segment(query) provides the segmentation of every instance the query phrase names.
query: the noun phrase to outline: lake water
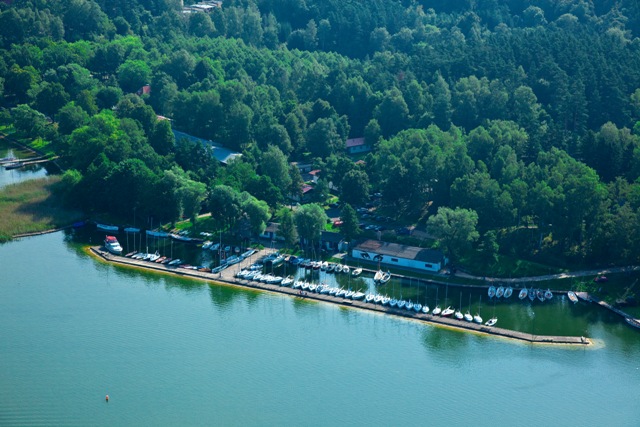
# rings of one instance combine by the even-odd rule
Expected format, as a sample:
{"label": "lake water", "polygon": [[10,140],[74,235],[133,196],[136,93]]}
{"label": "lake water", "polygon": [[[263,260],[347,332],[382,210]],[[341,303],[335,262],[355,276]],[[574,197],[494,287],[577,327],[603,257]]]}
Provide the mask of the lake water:
{"label": "lake water", "polygon": [[[32,165],[17,169],[6,170],[4,167],[0,166],[0,188],[4,187],[11,184],[15,184],[25,180],[43,177],[47,175],[47,170],[43,167],[39,165]],[[10,157],[21,158],[33,157],[33,155],[26,151],[18,149],[13,145],[0,141],[0,158]]]}
{"label": "lake water", "polygon": [[[548,426],[638,426],[640,422],[640,333],[604,311],[583,303],[571,307],[560,299],[548,305],[501,304],[495,308],[505,323],[587,335],[597,342],[591,349],[527,345],[502,339],[449,330],[417,322],[300,299],[177,278],[104,264],[87,255],[82,247],[87,235],[61,232],[0,245],[0,425],[130,425],[134,426],[213,425],[427,425]],[[459,303],[459,289],[448,288],[448,299]],[[485,313],[494,309],[480,302],[480,294],[471,296]]]}

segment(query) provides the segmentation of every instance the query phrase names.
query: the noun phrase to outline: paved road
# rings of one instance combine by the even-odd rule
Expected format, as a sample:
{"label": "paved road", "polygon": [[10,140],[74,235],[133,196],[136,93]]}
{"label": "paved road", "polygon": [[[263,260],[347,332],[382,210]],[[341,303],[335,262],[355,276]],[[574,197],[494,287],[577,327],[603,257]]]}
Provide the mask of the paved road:
{"label": "paved road", "polygon": [[456,272],[455,276],[458,277],[479,280],[484,280],[490,282],[519,283],[526,282],[532,282],[571,278],[579,277],[594,276],[613,273],[628,273],[640,270],[640,266],[629,266],[625,267],[617,267],[593,270],[585,270],[563,273],[539,276],[512,278],[498,278],[475,276],[461,272]]}

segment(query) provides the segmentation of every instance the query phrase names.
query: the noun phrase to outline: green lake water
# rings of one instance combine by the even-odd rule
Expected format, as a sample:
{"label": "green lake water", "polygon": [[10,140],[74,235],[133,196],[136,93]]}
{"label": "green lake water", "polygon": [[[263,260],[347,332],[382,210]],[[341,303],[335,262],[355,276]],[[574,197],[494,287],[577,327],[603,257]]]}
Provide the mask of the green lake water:
{"label": "green lake water", "polygon": [[[502,326],[528,331],[590,336],[597,344],[591,348],[538,346],[446,329],[393,317],[283,296],[177,278],[104,264],[87,255],[82,248],[89,235],[59,232],[0,245],[0,425],[160,426],[223,425],[437,425],[441,424],[485,426],[636,426],[640,425],[640,332],[598,307],[582,303],[575,306],[560,298],[544,305],[513,303],[489,304],[480,301],[481,293],[471,294],[471,304],[487,318],[495,312]],[[435,288],[422,289],[414,284],[391,283],[391,291],[435,301]],[[445,292],[452,304],[469,305],[469,294],[452,287],[437,289],[439,301]]]}
{"label": "green lake water", "polygon": [[[30,179],[41,178],[47,175],[47,170],[41,165],[30,165],[22,168],[6,170],[3,166],[0,166],[0,189],[8,185],[18,183]],[[17,148],[13,145],[0,141],[0,159],[7,157],[14,157],[19,159],[24,158],[33,157],[33,154]]]}

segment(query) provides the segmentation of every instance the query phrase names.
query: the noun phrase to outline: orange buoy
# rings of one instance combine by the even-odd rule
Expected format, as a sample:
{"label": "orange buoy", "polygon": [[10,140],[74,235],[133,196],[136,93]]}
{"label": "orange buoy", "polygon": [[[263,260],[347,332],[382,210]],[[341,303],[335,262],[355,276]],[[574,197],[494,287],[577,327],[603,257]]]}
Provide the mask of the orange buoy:
{"label": "orange buoy", "polygon": [[109,402],[109,395],[107,394],[105,398],[105,401],[108,402]]}

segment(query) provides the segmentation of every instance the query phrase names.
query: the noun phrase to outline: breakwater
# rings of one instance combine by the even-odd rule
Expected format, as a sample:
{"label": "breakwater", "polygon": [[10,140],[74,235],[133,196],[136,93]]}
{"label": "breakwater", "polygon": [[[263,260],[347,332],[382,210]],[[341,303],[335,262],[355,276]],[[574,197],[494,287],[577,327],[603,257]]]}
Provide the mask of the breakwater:
{"label": "breakwater", "polygon": [[[455,329],[471,331],[478,333],[508,338],[530,343],[569,345],[587,345],[592,344],[587,337],[535,335],[496,327],[488,326],[455,319],[410,311],[357,300],[346,299],[325,294],[320,294],[309,292],[304,292],[288,287],[242,279],[234,277],[231,269],[224,270],[220,273],[205,272],[173,266],[128,258],[111,254],[99,247],[91,247],[90,252],[108,262],[202,280],[289,295],[293,297],[319,301],[406,318],[439,325]],[[236,266],[240,269],[249,262],[246,260]]]}

